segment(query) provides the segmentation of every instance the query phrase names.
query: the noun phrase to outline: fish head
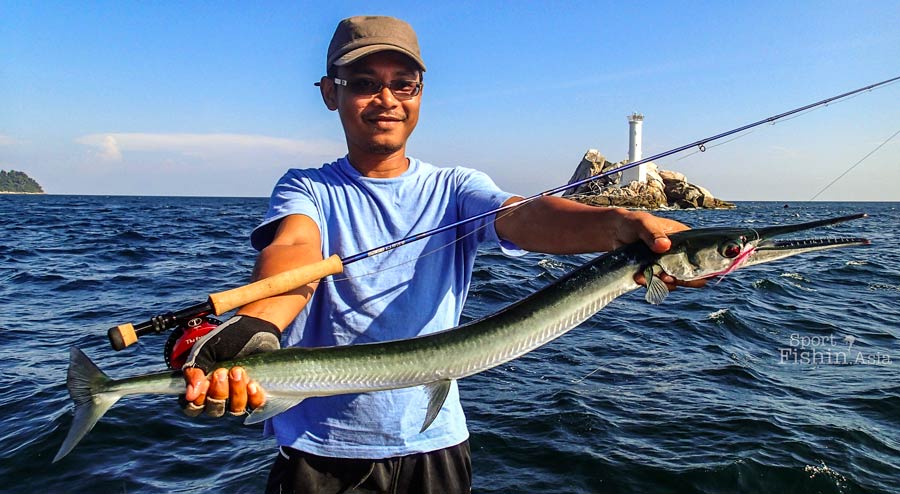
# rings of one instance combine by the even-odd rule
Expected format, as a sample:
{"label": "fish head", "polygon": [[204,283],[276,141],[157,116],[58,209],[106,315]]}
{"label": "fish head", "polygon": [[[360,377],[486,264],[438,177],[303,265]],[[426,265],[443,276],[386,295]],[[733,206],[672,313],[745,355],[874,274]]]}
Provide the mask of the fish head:
{"label": "fish head", "polygon": [[669,235],[673,247],[656,260],[661,269],[677,279],[687,281],[727,275],[738,268],[765,263],[803,253],[848,246],[868,245],[869,241],[863,238],[827,238],[781,239],[777,237],[865,217],[864,213],[803,223],[756,228],[709,228],[688,230]]}

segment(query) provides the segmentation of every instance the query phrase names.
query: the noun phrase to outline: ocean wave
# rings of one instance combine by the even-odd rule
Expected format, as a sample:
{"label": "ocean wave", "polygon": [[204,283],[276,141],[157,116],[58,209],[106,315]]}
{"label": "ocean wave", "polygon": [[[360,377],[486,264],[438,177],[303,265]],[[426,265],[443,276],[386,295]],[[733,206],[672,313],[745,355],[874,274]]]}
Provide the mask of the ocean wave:
{"label": "ocean wave", "polygon": [[[846,349],[852,336],[854,352],[895,354],[900,333],[896,291],[900,291],[899,216],[892,205],[871,205],[884,221],[836,227],[834,231],[878,240],[865,249],[834,251],[741,270],[701,290],[678,289],[659,307],[644,303],[642,292],[623,296],[565,336],[521,358],[459,382],[471,435],[477,493],[540,492],[693,492],[711,494],[741,492],[900,493],[900,438],[896,425],[900,399],[895,360],[889,365],[810,365],[780,362],[780,350],[801,337],[835,337],[818,351]],[[0,482],[46,492],[254,492],[260,490],[275,452],[272,440],[236,421],[184,419],[174,398],[129,397],[111,411],[70,457],[47,469],[71,421],[71,404],[65,385],[68,346],[80,346],[112,376],[120,377],[161,370],[163,336],[146,338],[121,353],[112,351],[106,338],[106,328],[196,303],[208,293],[240,285],[251,271],[255,254],[247,245],[247,233],[265,213],[266,200],[47,196],[30,198],[27,219],[10,207],[0,211],[0,305],[0,404],[6,417],[0,424]],[[514,260],[487,246],[477,259],[463,320],[484,316],[521,299],[593,256],[551,256],[532,254]],[[697,226],[731,226],[796,222],[775,203],[741,203],[738,210],[709,213],[667,210],[665,216]],[[853,208],[837,203],[807,203],[801,214],[810,219],[836,215]]]}
{"label": "ocean wave", "polygon": [[873,291],[900,291],[900,285],[892,285],[881,283],[870,283],[868,286],[868,290]]}

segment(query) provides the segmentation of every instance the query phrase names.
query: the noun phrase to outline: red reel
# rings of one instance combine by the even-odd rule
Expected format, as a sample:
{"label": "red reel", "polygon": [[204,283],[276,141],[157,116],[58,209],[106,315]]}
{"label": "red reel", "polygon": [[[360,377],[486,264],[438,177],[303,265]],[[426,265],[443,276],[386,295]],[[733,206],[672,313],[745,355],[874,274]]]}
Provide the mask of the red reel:
{"label": "red reel", "polygon": [[168,367],[175,370],[180,370],[185,363],[193,345],[200,339],[219,325],[222,322],[210,316],[202,316],[190,320],[186,323],[175,328],[170,335],[164,347],[164,355],[165,361]]}

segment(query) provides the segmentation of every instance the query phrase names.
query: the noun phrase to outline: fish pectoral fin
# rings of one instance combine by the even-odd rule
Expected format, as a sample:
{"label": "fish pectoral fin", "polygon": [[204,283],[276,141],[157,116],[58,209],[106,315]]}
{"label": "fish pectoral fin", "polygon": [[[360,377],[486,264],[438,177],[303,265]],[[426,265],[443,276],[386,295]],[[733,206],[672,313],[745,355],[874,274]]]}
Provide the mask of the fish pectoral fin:
{"label": "fish pectoral fin", "polygon": [[651,266],[644,270],[644,275],[647,285],[647,292],[645,296],[645,299],[648,303],[656,305],[661,304],[669,294],[669,291],[664,282],[659,277],[654,274],[654,267]]}
{"label": "fish pectoral fin", "polygon": [[438,415],[448,394],[453,380],[440,380],[424,385],[425,390],[428,397],[428,406],[425,419],[419,433],[423,432],[431,425]]}
{"label": "fish pectoral fin", "polygon": [[272,397],[268,397],[263,405],[253,410],[244,421],[244,425],[250,425],[261,422],[267,419],[286,411],[300,403],[306,396],[296,397]]}

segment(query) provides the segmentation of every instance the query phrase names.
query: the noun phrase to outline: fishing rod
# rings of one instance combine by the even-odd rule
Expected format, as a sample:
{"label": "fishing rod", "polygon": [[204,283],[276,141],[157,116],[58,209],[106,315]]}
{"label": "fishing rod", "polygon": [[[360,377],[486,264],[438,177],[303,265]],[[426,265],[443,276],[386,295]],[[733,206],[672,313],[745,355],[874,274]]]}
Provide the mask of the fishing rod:
{"label": "fishing rod", "polygon": [[127,323],[108,329],[108,336],[112,347],[118,351],[136,342],[140,336],[158,333],[181,326],[199,325],[205,317],[211,314],[219,315],[258,300],[282,294],[328,276],[341,273],[345,266],[402,246],[486,217],[521,207],[536,200],[585,184],[616,173],[696,147],[703,153],[706,144],[767,123],[773,123],[783,118],[898,81],[898,76],[812,103],[718,134],[636,161],[625,164],[602,173],[544,191],[507,205],[440,227],[420,233],[362,252],[343,258],[335,254],[320,262],[283,272],[231,290],[210,294],[205,302],[177,311],[158,315],[138,324]]}

